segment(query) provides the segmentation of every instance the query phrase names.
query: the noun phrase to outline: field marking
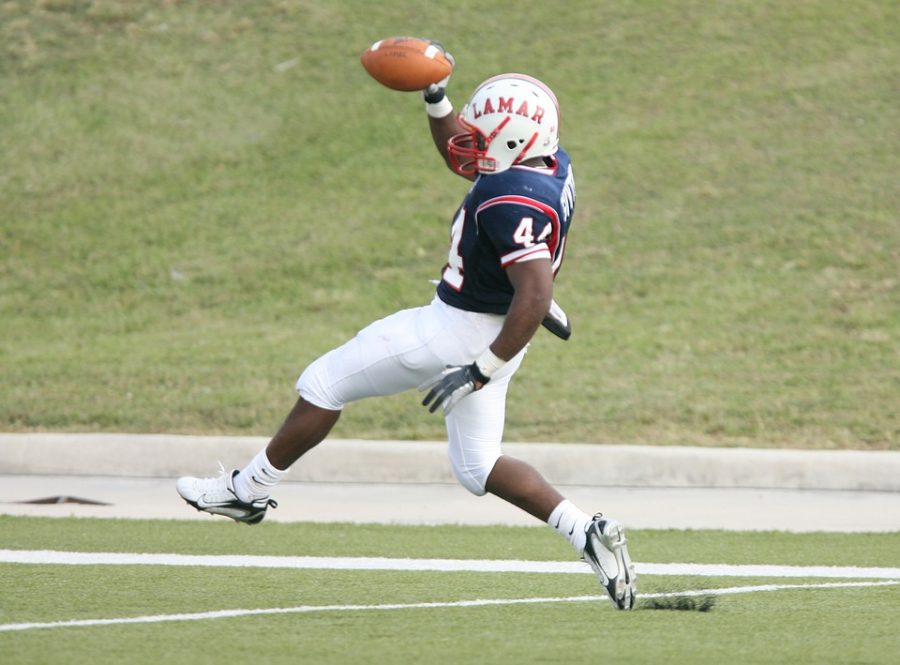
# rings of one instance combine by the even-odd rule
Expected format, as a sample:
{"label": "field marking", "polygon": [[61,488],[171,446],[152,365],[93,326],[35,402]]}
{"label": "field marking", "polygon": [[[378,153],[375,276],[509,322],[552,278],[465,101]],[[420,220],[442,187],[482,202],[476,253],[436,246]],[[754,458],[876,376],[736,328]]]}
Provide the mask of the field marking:
{"label": "field marking", "polygon": [[[428,571],[449,572],[498,572],[576,574],[593,574],[586,564],[580,561],[561,562],[547,561],[428,559],[368,557],[333,557],[160,554],[92,552],[72,552],[48,550],[18,550],[0,549],[0,563],[46,564],[59,565],[136,565],[273,568],[336,570]],[[803,578],[812,577],[842,579],[889,579],[900,580],[900,568],[864,567],[753,565],[669,563],[647,563],[637,562],[636,569],[637,574],[669,576]]]}
{"label": "field marking", "polygon": [[[575,596],[571,597],[556,597],[513,599],[482,599],[442,602],[366,605],[307,605],[285,608],[238,609],[194,613],[159,615],[103,619],[92,619],[34,623],[0,624],[0,632],[8,632],[41,629],[64,628],[206,620],[252,616],[325,612],[389,611],[396,610],[454,608],[576,602],[609,602],[606,596]],[[764,585],[660,593],[640,594],[637,600],[672,597],[699,596],[718,596],[744,593],[765,592],[793,589],[820,589],[887,586],[900,584],[897,580],[878,582],[856,582],[809,584]]]}

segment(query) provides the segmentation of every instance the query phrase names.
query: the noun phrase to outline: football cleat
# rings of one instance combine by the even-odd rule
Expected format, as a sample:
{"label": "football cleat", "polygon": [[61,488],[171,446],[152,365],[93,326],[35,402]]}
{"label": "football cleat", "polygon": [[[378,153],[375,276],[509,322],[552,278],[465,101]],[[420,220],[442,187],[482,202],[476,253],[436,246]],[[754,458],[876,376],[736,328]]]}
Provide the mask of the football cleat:
{"label": "football cleat", "polygon": [[592,568],[616,608],[622,610],[632,609],[636,598],[635,570],[628,553],[624,529],[619,523],[598,513],[586,529],[587,540],[582,557]]}
{"label": "football cleat", "polygon": [[227,472],[223,468],[220,476],[213,478],[180,477],[176,482],[176,490],[185,501],[199,511],[226,516],[236,521],[252,525],[262,521],[269,507],[276,508],[278,503],[267,496],[247,502],[241,500],[235,492],[233,481],[239,470]]}

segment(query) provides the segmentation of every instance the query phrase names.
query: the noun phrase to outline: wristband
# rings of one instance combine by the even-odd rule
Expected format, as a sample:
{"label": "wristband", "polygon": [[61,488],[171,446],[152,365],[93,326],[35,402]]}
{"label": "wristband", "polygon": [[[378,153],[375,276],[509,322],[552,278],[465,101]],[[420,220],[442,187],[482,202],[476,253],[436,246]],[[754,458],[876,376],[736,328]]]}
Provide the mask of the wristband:
{"label": "wristband", "polygon": [[475,364],[479,370],[485,377],[489,378],[508,362],[495,355],[491,350],[489,346],[475,361]]}
{"label": "wristband", "polygon": [[445,117],[453,112],[453,106],[448,97],[444,96],[441,100],[435,103],[425,103],[426,112],[430,117],[438,119]]}

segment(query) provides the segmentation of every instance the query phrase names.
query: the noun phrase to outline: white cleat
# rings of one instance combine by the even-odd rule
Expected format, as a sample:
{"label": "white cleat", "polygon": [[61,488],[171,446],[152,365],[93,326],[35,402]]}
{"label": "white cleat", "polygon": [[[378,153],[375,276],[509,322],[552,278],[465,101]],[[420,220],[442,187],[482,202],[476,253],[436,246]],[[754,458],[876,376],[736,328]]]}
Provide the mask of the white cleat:
{"label": "white cleat", "polygon": [[221,475],[215,478],[180,477],[176,482],[176,491],[190,505],[200,511],[226,516],[236,521],[248,524],[257,524],[264,518],[268,507],[276,508],[278,503],[266,496],[249,502],[240,500],[234,490],[233,478],[240,472],[236,470],[226,472],[223,468]]}
{"label": "white cleat", "polygon": [[586,529],[587,540],[582,557],[592,568],[616,608],[622,610],[632,609],[636,598],[635,570],[628,553],[624,528],[616,521],[597,514]]}

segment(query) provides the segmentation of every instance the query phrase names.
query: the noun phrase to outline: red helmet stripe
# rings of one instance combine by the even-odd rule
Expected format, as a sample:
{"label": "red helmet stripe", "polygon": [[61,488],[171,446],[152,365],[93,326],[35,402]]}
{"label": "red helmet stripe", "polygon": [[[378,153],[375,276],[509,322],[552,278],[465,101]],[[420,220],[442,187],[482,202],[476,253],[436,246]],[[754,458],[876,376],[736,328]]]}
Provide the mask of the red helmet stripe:
{"label": "red helmet stripe", "polygon": [[536,132],[532,134],[530,139],[524,147],[513,161],[513,164],[517,164],[530,149],[538,138],[538,133]]}
{"label": "red helmet stripe", "polygon": [[490,135],[486,137],[486,148],[493,140],[511,120],[511,116],[506,116],[497,126]]}

